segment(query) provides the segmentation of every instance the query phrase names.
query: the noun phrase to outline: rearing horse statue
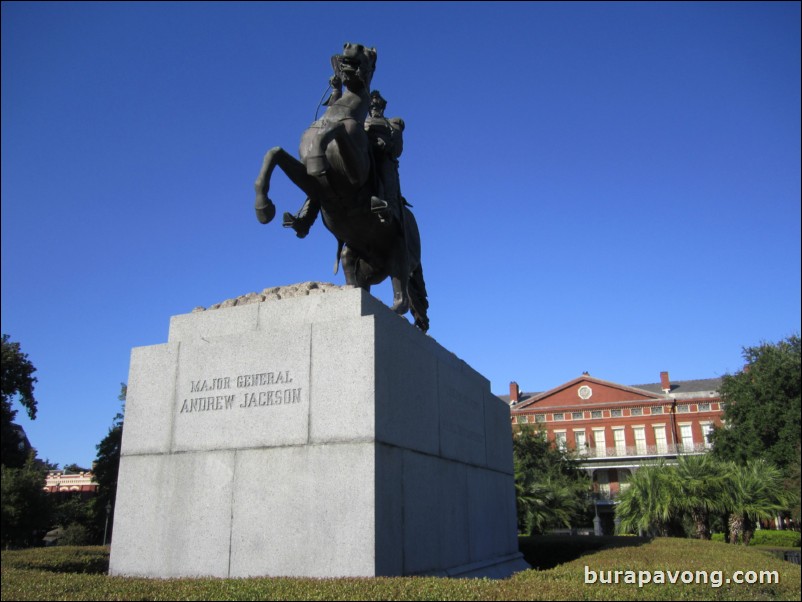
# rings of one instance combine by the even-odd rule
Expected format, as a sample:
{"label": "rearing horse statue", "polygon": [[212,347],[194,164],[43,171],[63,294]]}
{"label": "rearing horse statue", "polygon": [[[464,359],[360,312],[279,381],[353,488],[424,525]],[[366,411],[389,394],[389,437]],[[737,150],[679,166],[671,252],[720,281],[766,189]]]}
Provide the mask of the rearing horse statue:
{"label": "rearing horse statue", "polygon": [[300,162],[280,147],[274,147],[267,152],[255,183],[256,197],[255,207],[257,219],[265,225],[275,217],[276,208],[268,196],[271,174],[276,166],[320,208],[325,226],[339,240],[338,260],[342,262],[346,283],[370,291],[370,286],[391,278],[394,294],[393,311],[401,315],[411,310],[417,327],[426,332],[429,326],[427,294],[421,266],[421,249],[419,232],[414,216],[402,202],[401,218],[384,219],[371,208],[371,197],[378,194],[369,139],[364,127],[370,104],[370,85],[376,64],[376,50],[359,44],[345,43],[343,53],[332,58],[343,89],[335,91],[322,118],[314,122],[302,135],[299,152]]}

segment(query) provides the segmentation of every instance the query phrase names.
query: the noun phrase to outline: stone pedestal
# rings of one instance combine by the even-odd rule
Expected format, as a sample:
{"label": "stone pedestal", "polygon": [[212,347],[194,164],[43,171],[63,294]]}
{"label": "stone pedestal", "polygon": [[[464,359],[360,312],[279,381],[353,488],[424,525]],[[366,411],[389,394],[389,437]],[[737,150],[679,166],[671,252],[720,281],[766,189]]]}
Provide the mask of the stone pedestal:
{"label": "stone pedestal", "polygon": [[110,565],[110,574],[155,577],[211,576],[220,577],[275,576],[335,577],[344,576],[440,575],[504,577],[528,567],[518,552],[509,409],[491,393],[486,379],[361,289],[346,288],[317,295],[256,303],[172,317],[167,343],[132,350]]}

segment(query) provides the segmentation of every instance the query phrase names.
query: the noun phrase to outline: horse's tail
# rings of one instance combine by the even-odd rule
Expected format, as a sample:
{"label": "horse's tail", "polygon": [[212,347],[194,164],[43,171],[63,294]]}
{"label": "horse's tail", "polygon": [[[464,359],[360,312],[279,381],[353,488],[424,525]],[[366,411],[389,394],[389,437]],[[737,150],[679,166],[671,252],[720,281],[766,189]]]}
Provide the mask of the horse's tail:
{"label": "horse's tail", "polygon": [[415,325],[424,333],[428,331],[429,327],[429,320],[427,315],[427,311],[429,306],[425,282],[423,277],[422,266],[419,264],[413,272],[409,281],[408,288],[408,292],[410,300],[410,309],[415,320]]}

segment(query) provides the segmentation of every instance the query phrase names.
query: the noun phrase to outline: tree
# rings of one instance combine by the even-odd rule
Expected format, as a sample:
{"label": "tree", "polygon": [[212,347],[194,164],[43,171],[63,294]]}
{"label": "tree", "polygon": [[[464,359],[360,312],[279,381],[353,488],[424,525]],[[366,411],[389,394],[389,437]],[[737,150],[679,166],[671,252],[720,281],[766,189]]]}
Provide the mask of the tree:
{"label": "tree", "polygon": [[788,476],[786,482],[786,491],[792,494],[792,509],[791,514],[793,518],[798,524],[802,517],[802,508],[800,507],[802,500],[800,493],[802,490],[802,446],[797,445],[796,458],[793,464],[788,468]]}
{"label": "tree", "polygon": [[710,517],[712,513],[724,511],[725,505],[723,497],[726,486],[726,475],[720,462],[716,461],[714,457],[708,454],[689,456],[679,456],[677,466],[670,469],[670,478],[675,479],[674,487],[677,493],[677,497],[674,501],[678,511],[688,513],[693,521],[696,536],[700,539],[710,539]]}
{"label": "tree", "polygon": [[36,370],[26,354],[21,351],[19,343],[10,341],[8,334],[2,334],[2,361],[0,365],[0,454],[0,463],[8,467],[21,467],[26,463],[27,452],[22,445],[18,429],[13,421],[18,411],[12,407],[12,403],[16,397],[20,404],[25,408],[28,415],[32,420],[36,418],[37,404],[33,394],[34,385],[38,380],[32,375]]}
{"label": "tree", "polygon": [[743,348],[743,354],[746,364],[743,370],[733,375],[724,375],[720,391],[722,401],[727,404],[724,416],[725,427],[716,429],[712,435],[713,453],[724,461],[731,460],[743,466],[749,460],[763,457],[784,471],[794,464],[799,446],[802,409],[801,382],[802,348],[798,334],[774,344],[764,343],[756,347]]}
{"label": "tree", "polygon": [[2,471],[0,503],[0,541],[4,547],[28,547],[40,544],[50,525],[51,515],[51,501],[44,489],[46,471],[31,453],[21,468],[0,467]]}
{"label": "tree", "polygon": [[747,545],[758,520],[772,517],[777,512],[788,507],[791,498],[785,489],[781,473],[778,468],[763,459],[751,460],[744,467],[731,462],[723,463],[708,455],[679,458],[676,467],[660,463],[642,467],[630,478],[628,488],[619,495],[615,514],[619,522],[619,533],[643,532],[664,536],[679,533],[678,526],[684,518],[691,517],[697,537],[708,538],[710,513],[727,512],[731,543],[739,540]]}
{"label": "tree", "polygon": [[95,480],[98,484],[98,492],[93,500],[94,532],[96,539],[101,540],[108,519],[109,535],[111,528],[117,488],[117,481],[119,469],[124,412],[124,404],[127,392],[127,387],[123,382],[118,400],[123,402],[123,410],[115,415],[108,433],[96,447],[97,454],[93,469]]}
{"label": "tree", "polygon": [[726,474],[728,486],[725,491],[725,505],[730,514],[729,522],[730,544],[740,540],[744,545],[748,545],[754,531],[757,521],[775,516],[777,512],[788,508],[791,502],[790,497],[784,486],[781,470],[761,458],[746,462],[745,466],[729,462]]}
{"label": "tree", "polygon": [[680,517],[681,511],[677,504],[679,497],[678,479],[673,475],[671,468],[661,461],[657,463],[645,465],[636,470],[629,479],[627,488],[618,495],[615,511],[618,524],[617,529],[618,533],[644,533],[653,535],[666,536],[673,534],[676,530],[675,526]]}
{"label": "tree", "polygon": [[525,427],[514,435],[513,443],[516,495],[518,510],[518,529],[523,533],[544,533],[547,529],[563,526],[568,527],[584,520],[589,508],[589,479],[570,454],[547,440],[545,434]]}
{"label": "tree", "polygon": [[83,473],[89,472],[89,469],[80,466],[74,463],[64,466],[63,471],[65,473],[77,474],[78,473],[85,472]]}

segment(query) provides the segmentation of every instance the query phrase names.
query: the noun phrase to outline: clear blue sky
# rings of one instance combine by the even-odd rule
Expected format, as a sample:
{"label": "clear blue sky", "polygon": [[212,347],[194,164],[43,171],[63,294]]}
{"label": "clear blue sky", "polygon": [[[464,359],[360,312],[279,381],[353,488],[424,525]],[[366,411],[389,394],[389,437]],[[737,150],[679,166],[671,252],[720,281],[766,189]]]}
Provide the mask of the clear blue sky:
{"label": "clear blue sky", "polygon": [[[350,40],[378,48],[375,85],[389,101],[387,114],[407,121],[400,182],[422,228],[423,264],[431,302],[431,336],[490,379],[494,393],[505,394],[512,379],[526,391],[547,390],[583,373],[629,385],[656,382],[664,369],[676,380],[715,377],[742,368],[741,347],[780,340],[800,330],[800,3],[200,3],[2,3],[2,331],[19,343],[37,368],[39,416],[33,423],[18,415],[39,455],[54,462],[89,466],[119,407],[119,383],[127,381],[131,347],[165,343],[170,316],[267,287],[313,280],[343,284],[331,271],[336,241],[320,224],[302,241],[275,222],[263,227],[253,217],[253,184],[266,149],[279,144],[296,154],[301,132],[311,123],[330,74],[329,57]],[[304,196],[277,172],[271,194],[281,212],[298,208]],[[372,291],[386,303],[392,302],[389,282]]]}

